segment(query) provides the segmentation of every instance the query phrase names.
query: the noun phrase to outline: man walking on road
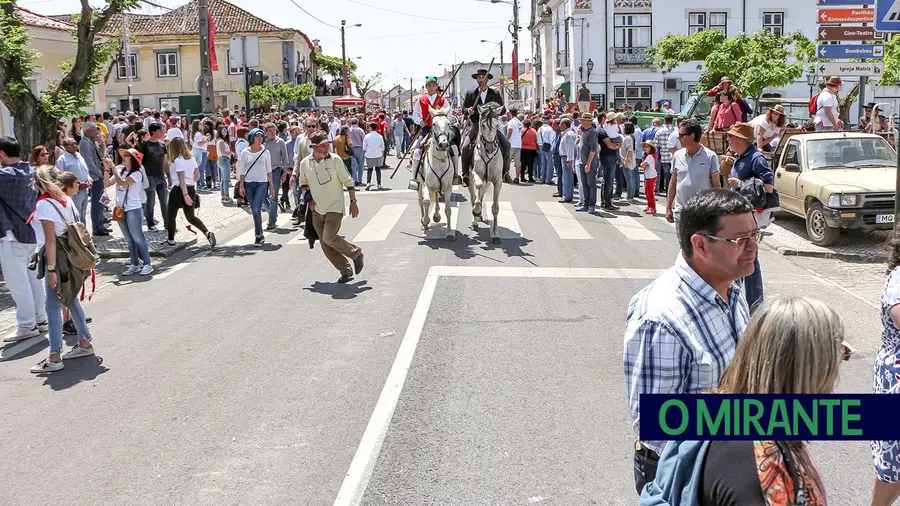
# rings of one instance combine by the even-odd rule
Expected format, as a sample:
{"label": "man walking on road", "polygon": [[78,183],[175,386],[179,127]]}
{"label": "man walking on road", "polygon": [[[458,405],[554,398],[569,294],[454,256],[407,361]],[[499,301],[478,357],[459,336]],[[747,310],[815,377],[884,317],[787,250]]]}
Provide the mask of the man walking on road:
{"label": "man walking on road", "polygon": [[166,147],[164,143],[165,129],[161,123],[152,123],[149,130],[150,134],[150,139],[139,146],[139,151],[143,157],[141,162],[146,172],[149,185],[146,190],[147,199],[146,204],[146,218],[148,229],[152,231],[160,230],[156,224],[155,209],[155,204],[158,196],[164,227],[168,232],[168,227],[175,225],[168,223],[166,217],[168,212],[169,178],[168,163]]}
{"label": "man walking on road", "polygon": [[624,343],[624,370],[628,400],[634,430],[638,437],[634,447],[634,480],[639,495],[646,483],[655,479],[659,457],[666,442],[640,440],[640,394],[690,394],[703,393],[713,389],[734,355],[737,345],[749,321],[749,308],[740,286],[736,281],[752,273],[760,236],[749,201],[738,194],[724,189],[702,190],[684,205],[679,233],[682,249],[675,265],[633,297],[629,303]]}
{"label": "man walking on road", "polygon": [[318,131],[311,136],[312,155],[302,160],[297,178],[299,186],[308,186],[313,197],[309,207],[314,211],[313,224],[325,256],[341,274],[338,283],[346,283],[362,271],[364,264],[364,256],[361,248],[347,241],[339,234],[345,211],[344,202],[344,190],[346,189],[350,198],[350,215],[354,218],[358,217],[359,212],[353,180],[347,172],[344,164],[339,157],[329,152],[330,146],[326,132]]}
{"label": "man walking on road", "polygon": [[286,144],[281,138],[277,136],[277,126],[273,123],[267,123],[265,127],[266,140],[264,144],[265,148],[270,154],[271,159],[273,192],[270,193],[268,204],[268,223],[265,231],[271,231],[277,228],[277,218],[279,210],[278,201],[278,193],[283,183],[289,175],[293,167],[292,160],[288,154]]}
{"label": "man walking on road", "polygon": [[[348,134],[352,143],[353,159],[353,174],[351,174],[355,185],[358,186],[361,184],[363,173],[365,167],[363,146],[365,133],[359,126],[359,122],[358,118],[352,118],[350,128]],[[308,119],[307,121],[313,121]]]}
{"label": "man walking on road", "polygon": [[79,152],[84,160],[93,181],[91,191],[91,212],[93,235],[98,236],[107,236],[111,233],[105,227],[103,207],[101,197],[105,191],[103,172],[101,164],[105,154],[97,144],[100,139],[100,131],[95,127],[89,127],[85,131],[79,145]]}
{"label": "man walking on road", "polygon": [[668,187],[671,174],[672,154],[669,150],[669,139],[671,134],[675,131],[673,125],[674,118],[671,114],[664,117],[664,126],[660,128],[656,131],[654,139],[657,147],[657,152],[659,156],[659,180],[657,184],[658,189],[658,193],[664,193]]}
{"label": "man walking on road", "polygon": [[702,128],[696,119],[691,118],[685,120],[676,132],[683,147],[673,154],[672,174],[667,195],[666,218],[669,223],[674,223],[677,237],[679,232],[681,209],[685,203],[702,190],[710,188],[721,188],[721,181],[719,174],[718,157],[715,152],[703,146],[700,142],[703,132]]}
{"label": "man walking on road", "polygon": [[35,249],[36,237],[34,229],[27,223],[36,207],[37,192],[34,188],[34,170],[28,162],[21,161],[20,144],[13,137],[1,137],[0,142],[0,268],[7,287],[15,303],[18,328],[16,333],[4,339],[5,342],[15,342],[35,337],[47,332],[49,327],[45,307],[45,291],[35,271],[27,269],[28,261]]}

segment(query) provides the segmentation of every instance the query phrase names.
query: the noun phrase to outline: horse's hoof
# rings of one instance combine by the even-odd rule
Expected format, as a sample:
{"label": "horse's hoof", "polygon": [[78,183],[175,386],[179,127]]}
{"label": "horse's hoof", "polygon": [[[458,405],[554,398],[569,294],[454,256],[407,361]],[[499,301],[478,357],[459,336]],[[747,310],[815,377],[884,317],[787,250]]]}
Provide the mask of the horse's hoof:
{"label": "horse's hoof", "polygon": [[499,244],[501,243],[501,239],[498,237],[492,237],[491,242],[494,244]]}
{"label": "horse's hoof", "polygon": [[456,240],[456,236],[454,232],[453,234],[447,235],[447,241],[449,242],[453,242]]}
{"label": "horse's hoof", "polygon": [[440,215],[435,215],[433,218],[434,223],[440,223],[441,218]]}

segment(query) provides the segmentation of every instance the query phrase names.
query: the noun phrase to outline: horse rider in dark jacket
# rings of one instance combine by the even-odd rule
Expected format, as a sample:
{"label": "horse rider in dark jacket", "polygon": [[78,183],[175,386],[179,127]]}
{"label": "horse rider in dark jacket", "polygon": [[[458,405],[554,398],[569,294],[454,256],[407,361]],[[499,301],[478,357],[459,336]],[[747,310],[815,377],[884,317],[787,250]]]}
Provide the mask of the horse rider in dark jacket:
{"label": "horse rider in dark jacket", "polygon": [[[470,182],[470,176],[474,161],[473,147],[477,141],[479,130],[479,117],[478,106],[490,103],[496,103],[504,107],[504,102],[500,93],[496,90],[488,87],[488,81],[494,77],[487,70],[481,69],[471,76],[478,82],[478,88],[467,93],[464,99],[463,107],[471,122],[468,135],[463,139],[462,150],[463,185],[468,186]],[[496,136],[499,141],[503,162],[503,181],[509,183],[511,180],[509,175],[510,165],[510,142],[506,137],[505,133],[500,133]],[[500,113],[505,113],[505,107]]]}

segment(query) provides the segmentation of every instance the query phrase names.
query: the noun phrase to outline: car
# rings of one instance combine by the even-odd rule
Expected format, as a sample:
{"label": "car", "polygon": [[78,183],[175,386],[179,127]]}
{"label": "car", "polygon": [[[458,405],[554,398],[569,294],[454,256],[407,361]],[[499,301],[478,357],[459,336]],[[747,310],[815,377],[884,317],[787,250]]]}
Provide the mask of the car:
{"label": "car", "polygon": [[791,132],[783,135],[772,158],[775,176],[775,188],[779,194],[782,211],[804,218],[810,242],[820,246],[835,244],[843,229],[884,230],[893,228],[897,154],[882,136],[855,132]]}

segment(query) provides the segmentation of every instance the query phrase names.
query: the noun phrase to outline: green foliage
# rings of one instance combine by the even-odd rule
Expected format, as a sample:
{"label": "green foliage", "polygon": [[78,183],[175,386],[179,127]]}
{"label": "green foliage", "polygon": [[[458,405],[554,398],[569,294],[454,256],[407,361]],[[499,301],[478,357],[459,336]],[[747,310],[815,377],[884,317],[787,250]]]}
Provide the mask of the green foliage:
{"label": "green foliage", "polygon": [[884,56],[884,72],[877,83],[882,86],[897,86],[900,82],[900,37],[895,35],[886,42]]}
{"label": "green foliage", "polygon": [[[336,79],[340,78],[342,74],[342,58],[327,56],[321,53],[313,53],[311,60],[323,71],[327,74]],[[350,72],[353,72],[357,70],[357,65],[351,60],[347,60],[347,66]]]}
{"label": "green foliage", "polygon": [[734,80],[736,86],[742,89],[746,96],[757,97],[762,95],[764,88],[785,86],[802,77],[809,64],[815,61],[815,44],[798,31],[779,38],[767,30],[760,30],[752,34],[741,33],[727,39],[722,32],[717,30],[706,30],[688,36],[671,34],[661,39],[655,46],[648,49],[648,56],[651,62],[667,72],[684,63],[699,61],[704,63],[697,68],[703,71],[698,81],[698,88],[713,88],[721,76],[728,75]]}
{"label": "green foliage", "polygon": [[[250,87],[250,97],[251,105],[258,106],[270,106],[274,105],[281,109],[293,102],[300,102],[308,99],[313,96],[315,92],[315,86],[311,83],[305,83],[298,85],[283,82],[278,84],[266,84]],[[244,92],[240,92],[241,97],[246,101],[246,96]]]}
{"label": "green foliage", "polygon": [[[12,4],[10,0],[0,0],[0,4],[5,4],[0,11],[0,59],[0,65],[7,69],[9,74],[16,75],[24,78],[33,74],[37,70],[36,61],[41,55],[38,51],[27,48],[32,39],[18,14],[7,12],[7,7]],[[17,83],[10,82],[6,87],[5,93],[15,96],[28,91],[23,82]]]}

